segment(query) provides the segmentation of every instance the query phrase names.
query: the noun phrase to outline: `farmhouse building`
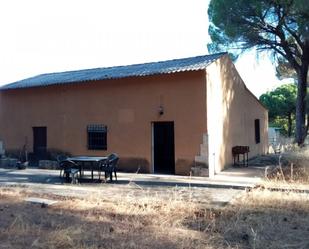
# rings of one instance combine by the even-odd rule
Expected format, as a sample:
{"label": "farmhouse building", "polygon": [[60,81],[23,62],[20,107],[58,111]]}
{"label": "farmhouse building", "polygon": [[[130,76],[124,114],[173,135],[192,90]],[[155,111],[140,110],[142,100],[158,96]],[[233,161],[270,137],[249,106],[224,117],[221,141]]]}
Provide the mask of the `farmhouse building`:
{"label": "farmhouse building", "polygon": [[189,174],[192,167],[199,165],[209,168],[210,174],[215,174],[233,162],[232,147],[240,145],[250,147],[249,157],[266,153],[268,145],[268,112],[247,88],[235,68],[227,53],[209,55],[143,64],[45,74],[8,84],[0,88],[0,139],[7,150],[17,150],[26,145],[29,152],[40,155],[52,150],[68,152],[74,155],[106,155],[115,151],[120,157],[119,167],[124,170],[154,173]]}

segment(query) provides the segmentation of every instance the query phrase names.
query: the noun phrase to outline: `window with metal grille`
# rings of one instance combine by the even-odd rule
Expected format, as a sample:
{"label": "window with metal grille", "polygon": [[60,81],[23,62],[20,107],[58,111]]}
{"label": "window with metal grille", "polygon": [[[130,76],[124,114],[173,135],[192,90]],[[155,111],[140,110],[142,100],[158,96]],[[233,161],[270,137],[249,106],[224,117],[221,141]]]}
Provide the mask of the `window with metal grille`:
{"label": "window with metal grille", "polygon": [[88,140],[88,149],[91,150],[107,150],[107,126],[103,125],[89,125],[87,126]]}
{"label": "window with metal grille", "polygon": [[256,144],[260,143],[260,121],[259,119],[255,119],[255,140]]}

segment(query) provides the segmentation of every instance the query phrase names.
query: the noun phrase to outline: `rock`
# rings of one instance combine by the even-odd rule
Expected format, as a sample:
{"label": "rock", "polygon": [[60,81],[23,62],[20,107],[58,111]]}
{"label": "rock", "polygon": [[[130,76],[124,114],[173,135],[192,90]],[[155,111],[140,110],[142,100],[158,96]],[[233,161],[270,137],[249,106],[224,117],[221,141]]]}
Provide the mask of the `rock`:
{"label": "rock", "polygon": [[14,158],[1,158],[0,161],[0,166],[6,168],[15,168],[17,166],[18,160]]}
{"label": "rock", "polygon": [[40,159],[38,168],[43,169],[58,169],[58,163],[57,161],[47,160],[41,160]]}
{"label": "rock", "polygon": [[22,170],[27,168],[29,163],[30,162],[23,162],[23,163],[19,161],[18,161],[16,165],[19,170]]}
{"label": "rock", "polygon": [[41,204],[41,207],[44,208],[48,206],[53,205],[57,203],[57,201],[48,199],[39,198],[33,197],[29,197],[31,198],[26,198],[25,201],[30,202],[36,204]]}
{"label": "rock", "polygon": [[191,171],[192,176],[200,176],[207,177],[209,176],[209,172],[208,168],[196,166],[197,167],[193,167],[192,166]]}

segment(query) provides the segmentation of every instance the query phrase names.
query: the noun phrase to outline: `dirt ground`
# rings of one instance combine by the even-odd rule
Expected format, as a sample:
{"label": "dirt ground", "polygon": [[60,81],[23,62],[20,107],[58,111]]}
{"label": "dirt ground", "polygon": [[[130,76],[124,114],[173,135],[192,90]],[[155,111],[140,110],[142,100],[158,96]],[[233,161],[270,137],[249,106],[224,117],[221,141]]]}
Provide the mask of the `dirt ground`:
{"label": "dirt ground", "polygon": [[[191,202],[189,197],[190,193],[185,193],[187,198],[181,198],[181,193],[170,193],[170,197],[163,199],[159,196],[152,196],[140,195],[123,197],[104,198],[93,195],[81,198],[33,193],[27,189],[12,187],[1,187],[0,192],[0,248],[6,249],[15,248],[125,248],[285,248],[309,248],[309,198],[307,194],[288,192],[273,192],[263,189],[257,189],[247,192],[233,201],[230,205],[220,208],[212,209],[205,207],[203,203]],[[29,203],[24,199],[31,196],[48,198],[59,201],[56,205],[50,206]]]}
{"label": "dirt ground", "polygon": [[[108,191],[109,194],[104,195],[104,190],[112,190],[114,186],[101,186],[101,192],[83,192],[79,195],[62,195],[41,191],[35,191],[34,187],[0,186],[0,249],[23,248],[61,249],[68,248],[86,249],[103,248],[212,248],[236,248],[240,249],[251,248],[301,248],[305,249],[309,248],[309,195],[307,191],[299,192],[295,191],[294,186],[307,188],[309,182],[307,176],[309,152],[294,152],[281,155],[271,155],[252,159],[250,165],[273,165],[272,169],[267,180],[258,187],[247,190],[237,190],[239,194],[233,196],[226,205],[209,205],[206,193],[208,188],[194,189],[189,187],[156,189],[151,191],[137,186],[123,185],[120,191]],[[40,197],[58,201],[56,205],[49,206],[31,203],[26,201],[27,197]],[[272,187],[285,184],[285,191],[271,191]],[[220,190],[214,189],[211,195],[221,199]]]}

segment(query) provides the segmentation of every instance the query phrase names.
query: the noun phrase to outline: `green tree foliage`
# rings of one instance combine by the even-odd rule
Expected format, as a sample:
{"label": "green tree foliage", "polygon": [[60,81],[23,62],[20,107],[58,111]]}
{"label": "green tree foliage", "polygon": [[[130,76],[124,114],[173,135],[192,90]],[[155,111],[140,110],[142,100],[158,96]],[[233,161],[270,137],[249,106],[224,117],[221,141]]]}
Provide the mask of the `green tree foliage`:
{"label": "green tree foliage", "polygon": [[286,84],[279,87],[272,91],[270,91],[260,96],[260,101],[268,108],[269,112],[269,121],[273,124],[281,127],[283,131],[285,131],[288,136],[292,135],[293,126],[295,118],[296,106],[297,90],[297,86],[294,84]]}
{"label": "green tree foliage", "polygon": [[289,78],[294,79],[295,83],[297,80],[297,75],[295,71],[287,61],[282,58],[280,58],[277,63],[276,70],[276,75],[280,80]]}
{"label": "green tree foliage", "polygon": [[234,0],[230,1],[222,0],[211,0],[208,11],[210,22],[209,33],[213,42],[208,47],[210,51],[220,51],[228,49],[233,52],[242,51],[252,48],[256,48],[259,51],[265,50],[272,51],[275,59],[287,62],[292,69],[296,72],[297,84],[296,121],[296,140],[298,144],[302,144],[307,134],[305,124],[306,106],[307,80],[309,61],[309,7],[308,0]]}
{"label": "green tree foliage", "polygon": [[278,116],[273,119],[270,120],[269,125],[271,127],[277,127],[281,128],[279,132],[285,136],[289,136],[289,132],[291,131],[291,134],[294,134],[295,128],[295,117],[293,114],[292,119],[292,123],[290,127],[289,124],[289,123],[287,118],[285,117]]}
{"label": "green tree foliage", "polygon": [[[280,80],[285,79],[293,79],[296,83],[297,81],[297,74],[294,68],[283,58],[278,58],[277,63],[276,70],[276,74],[277,76]],[[309,81],[309,74],[307,74],[307,84]]]}

